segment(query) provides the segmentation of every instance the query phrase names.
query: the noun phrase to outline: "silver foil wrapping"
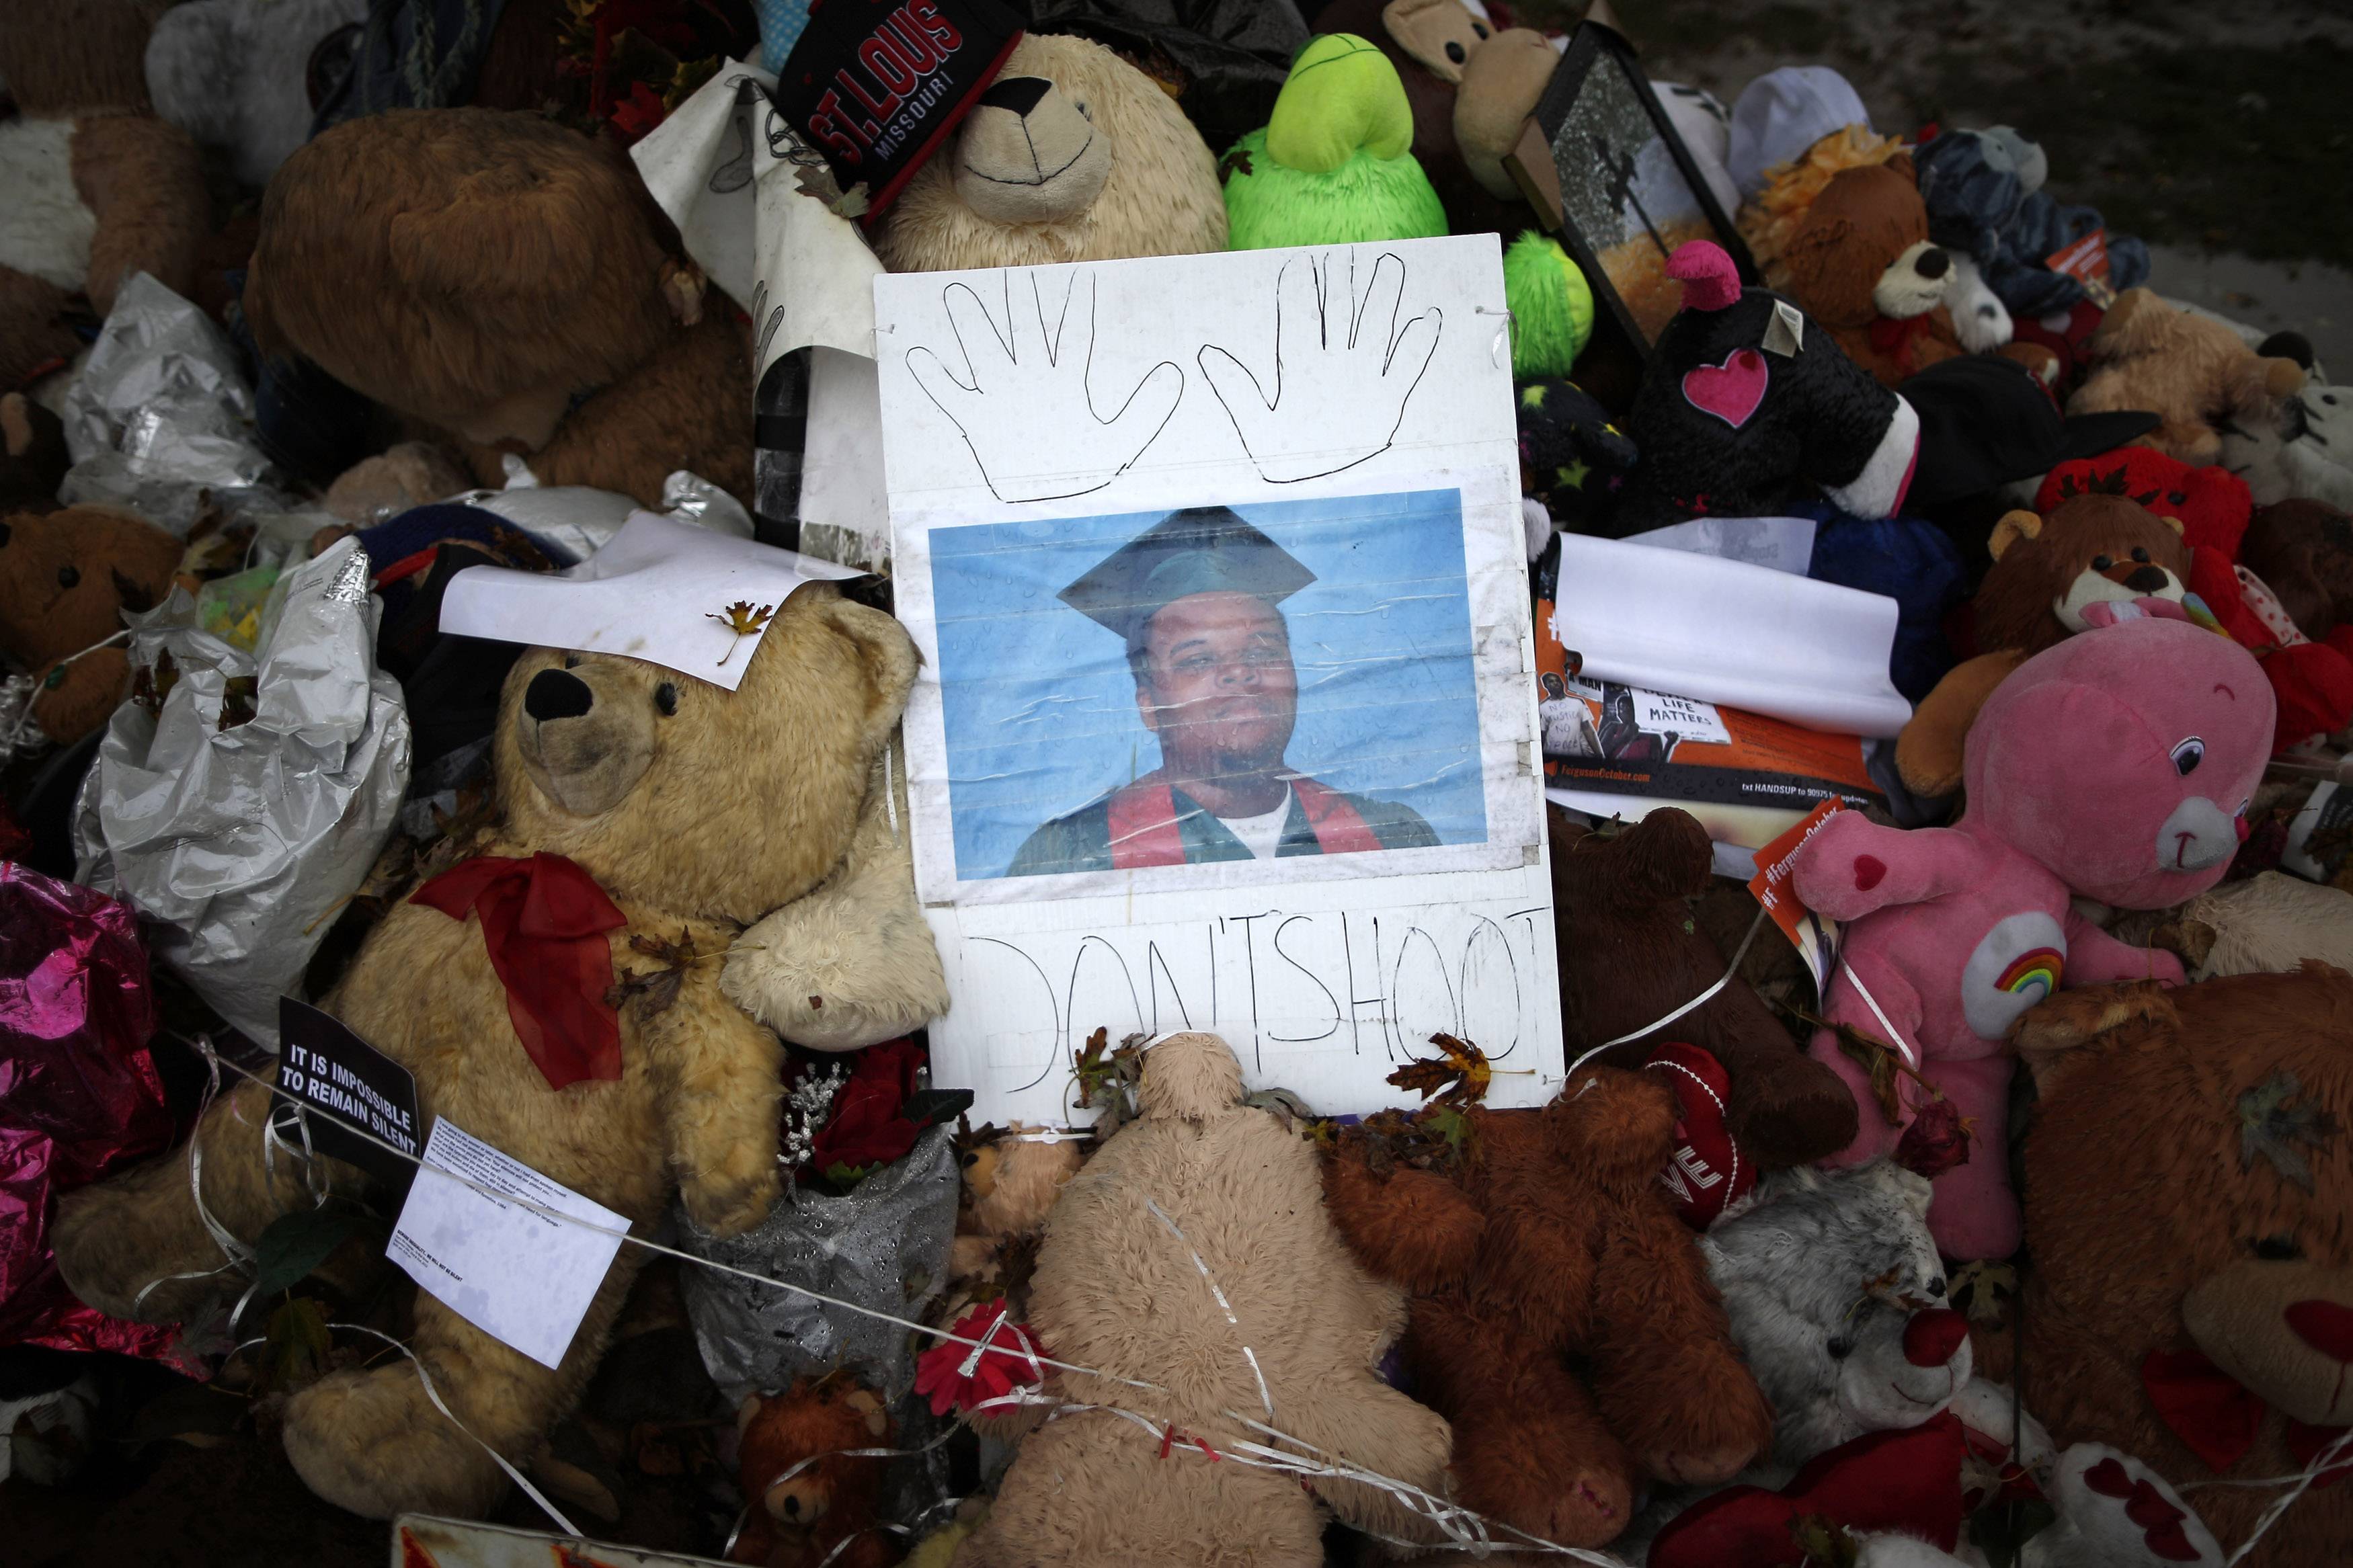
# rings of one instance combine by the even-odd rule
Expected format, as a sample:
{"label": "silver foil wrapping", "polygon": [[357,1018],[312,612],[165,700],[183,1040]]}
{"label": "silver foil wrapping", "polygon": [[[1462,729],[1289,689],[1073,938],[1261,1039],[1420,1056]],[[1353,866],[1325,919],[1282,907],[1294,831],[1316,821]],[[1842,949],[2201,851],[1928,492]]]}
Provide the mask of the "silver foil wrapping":
{"label": "silver foil wrapping", "polygon": [[[126,900],[153,924],[156,953],[229,1023],[256,1041],[276,1048],[280,995],[299,993],[303,972],[343,901],[357,889],[396,822],[409,774],[410,731],[398,685],[374,664],[377,602],[350,586],[365,581],[364,557],[348,538],[287,574],[255,655],[197,628],[193,601],[180,589],[153,612],[132,617],[132,664],[152,672],[167,651],[177,672],[156,713],[134,700],[116,710],[76,805],[78,880]],[[232,681],[251,677],[249,720],[223,723]]]}
{"label": "silver foil wrapping", "polygon": [[253,438],[254,400],[226,335],[200,310],[142,272],[123,284],[89,360],[67,395],[63,426],[73,465],[58,492],[66,504],[101,503],[126,506],[177,534],[185,535],[201,509],[204,491],[226,510],[283,509],[292,503],[271,482],[270,465]]}
{"label": "silver foil wrapping", "polygon": [[[844,1197],[798,1192],[781,1201],[758,1228],[727,1240],[712,1239],[679,1211],[682,1250],[916,1321],[943,1291],[961,1185],[951,1128],[936,1126],[924,1131],[906,1156],[867,1177]],[[732,1405],[751,1391],[780,1391],[796,1377],[847,1366],[896,1406],[912,1388],[915,1372],[911,1331],[784,1290],[707,1268],[683,1269],[685,1300],[705,1366]]]}

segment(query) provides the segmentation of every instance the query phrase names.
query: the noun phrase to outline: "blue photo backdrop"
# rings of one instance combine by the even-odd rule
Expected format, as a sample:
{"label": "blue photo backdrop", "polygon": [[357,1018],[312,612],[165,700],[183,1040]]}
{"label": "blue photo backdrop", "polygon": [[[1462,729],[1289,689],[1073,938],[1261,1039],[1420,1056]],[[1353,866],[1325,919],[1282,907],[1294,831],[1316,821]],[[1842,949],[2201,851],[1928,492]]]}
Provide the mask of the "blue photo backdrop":
{"label": "blue photo backdrop", "polygon": [[[1460,493],[1448,489],[1233,506],[1315,574],[1317,580],[1282,602],[1299,681],[1299,714],[1287,763],[1333,788],[1411,805],[1446,844],[1483,843],[1486,834]],[[1079,808],[1159,766],[1158,745],[1137,714],[1133,678],[1119,637],[1055,597],[1066,586],[1166,513],[1152,512],[934,529],[930,541],[957,875],[966,880],[1001,877],[1019,846],[1039,824]]]}

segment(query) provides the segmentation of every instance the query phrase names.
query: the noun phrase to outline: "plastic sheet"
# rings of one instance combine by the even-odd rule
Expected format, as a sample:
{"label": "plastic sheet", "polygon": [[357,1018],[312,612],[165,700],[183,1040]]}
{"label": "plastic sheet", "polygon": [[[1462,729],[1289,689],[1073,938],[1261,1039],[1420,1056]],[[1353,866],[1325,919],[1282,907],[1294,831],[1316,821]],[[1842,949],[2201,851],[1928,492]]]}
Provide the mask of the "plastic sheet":
{"label": "plastic sheet", "polygon": [[67,395],[63,426],[73,463],[58,491],[64,502],[123,505],[185,537],[209,491],[212,501],[230,511],[287,508],[290,501],[273,483],[269,461],[255,442],[255,404],[227,337],[199,309],[142,272],[123,285],[89,361]]}
{"label": "plastic sheet", "polygon": [[[682,1250],[904,1318],[918,1319],[942,1291],[961,1186],[951,1128],[928,1129],[906,1156],[874,1172],[842,1197],[799,1191],[780,1203],[759,1226],[738,1237],[715,1241],[680,1213]],[[732,1405],[752,1391],[778,1391],[797,1376],[848,1366],[895,1406],[912,1391],[915,1369],[905,1330],[793,1293],[710,1269],[687,1268],[681,1278],[688,1311],[706,1368]]]}
{"label": "plastic sheet", "polygon": [[57,1195],[168,1144],[174,1130],[147,1042],[156,1026],[146,960],[131,908],[86,888],[46,877],[16,863],[0,862],[0,1341],[142,1355],[164,1355],[173,1338],[170,1330],[109,1319],[72,1299],[57,1274],[47,1232]]}
{"label": "plastic sheet", "polygon": [[1292,60],[1311,35],[1297,8],[1255,0],[1030,0],[1032,26],[1043,30],[1073,32],[1140,55],[1157,48],[1184,74],[1184,90],[1177,100],[1216,153],[1267,121]]}
{"label": "plastic sheet", "polygon": [[374,663],[376,608],[367,591],[368,557],[348,538],[286,575],[262,625],[259,654],[251,656],[197,628],[194,604],[183,590],[132,623],[132,661],[159,701],[135,699],[117,710],[76,805],[78,880],[124,898],[155,922],[156,952],[241,1033],[275,1049],[279,996],[298,992],[302,973],[340,905],[358,888],[396,822],[409,774],[410,731],[398,684]]}
{"label": "plastic sheet", "polygon": [[[509,481],[503,490],[471,490],[449,499],[453,502],[484,509],[570,552],[575,561],[586,561],[616,535],[632,513],[645,510],[629,496],[586,487],[543,487],[520,458],[511,455],[504,461]],[[732,496],[688,470],[677,470],[666,477],[660,513],[736,538],[754,538],[752,518]]]}

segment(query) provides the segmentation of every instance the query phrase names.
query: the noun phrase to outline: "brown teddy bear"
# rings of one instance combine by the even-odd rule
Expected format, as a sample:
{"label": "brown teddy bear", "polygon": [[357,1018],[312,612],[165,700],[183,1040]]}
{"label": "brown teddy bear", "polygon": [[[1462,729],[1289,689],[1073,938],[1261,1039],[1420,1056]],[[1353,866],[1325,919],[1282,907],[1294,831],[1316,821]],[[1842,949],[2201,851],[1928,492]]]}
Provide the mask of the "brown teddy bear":
{"label": "brown teddy bear", "polygon": [[868,234],[879,257],[898,272],[1024,266],[1219,251],[1227,245],[1227,212],[1213,155],[1167,93],[1108,47],[1077,37],[1031,33],[1020,40],[948,146],[928,159]]}
{"label": "brown teddy bear", "polygon": [[1015,1321],[1026,1320],[1028,1289],[1037,1244],[1056,1198],[1086,1162],[1089,1143],[1084,1135],[1057,1134],[1017,1123],[961,1151],[962,1194],[950,1258],[951,1301],[941,1321],[952,1321],[968,1301],[991,1295],[1006,1296]]}
{"label": "brown teddy bear", "polygon": [[2317,500],[2293,499],[2255,508],[2240,548],[2240,562],[2271,589],[2299,631],[2311,639],[2353,649],[2353,515]]}
{"label": "brown teddy bear", "polygon": [[120,284],[142,270],[185,298],[195,294],[200,255],[211,227],[211,210],[198,149],[187,133],[153,115],[143,68],[152,25],[169,0],[51,0],[0,7],[0,77],[16,103],[16,116],[0,122],[0,166],[8,170],[8,212],[0,217],[0,386],[16,389],[72,356],[81,345],[66,320],[78,292],[100,317],[110,313]]}
{"label": "brown teddy bear", "polygon": [[2222,321],[2170,304],[2145,287],[2118,294],[2088,342],[2091,373],[2068,401],[2069,414],[2136,410],[2158,413],[2162,422],[2142,441],[2179,460],[2200,468],[2218,463],[2221,451],[2221,426],[2231,423],[2259,429],[2277,425],[2281,404],[2304,387],[2306,371],[2295,358],[2262,356]]}
{"label": "brown teddy bear", "polygon": [[[764,1220],[777,1197],[781,1043],[725,998],[715,963],[669,964],[676,985],[628,984],[660,977],[666,965],[642,943],[677,944],[715,957],[754,920],[819,885],[850,848],[874,760],[897,724],[918,663],[912,639],[892,619],[810,584],[779,606],[733,694],[631,658],[536,649],[523,652],[506,680],[494,750],[499,824],[448,876],[501,876],[506,890],[398,902],[373,931],[324,1005],[369,1043],[416,1074],[420,1106],[650,1231],[676,1195],[705,1232],[734,1236]],[[321,1497],[363,1515],[482,1513],[505,1491],[505,1477],[480,1446],[434,1408],[414,1370],[397,1363],[336,1373],[296,1394],[284,1413],[284,1445],[298,1471]],[[175,1154],[78,1194],[57,1231],[60,1271],[81,1300],[117,1315],[176,1321],[221,1280],[150,1280],[217,1268],[223,1261],[191,1199],[191,1158]],[[492,1339],[428,1295],[417,1294],[410,1345],[466,1429],[526,1465],[581,1393],[644,1252],[623,1247],[556,1370]],[[580,974],[581,994],[551,999],[586,1018],[622,999],[601,1067],[583,1025],[557,1031],[501,983],[481,920],[496,900],[579,912],[575,926],[602,932],[613,972],[586,973],[572,949],[531,962]],[[197,1129],[205,1207],[248,1246],[280,1211],[304,1199],[298,1174],[263,1163],[264,1090],[249,1083],[223,1095]],[[516,922],[501,951],[532,935],[532,922]],[[330,1165],[336,1186],[356,1185],[356,1173]],[[605,925],[599,895],[623,923]]]}
{"label": "brown teddy bear", "polygon": [[1896,763],[1906,787],[1926,798],[1949,795],[1959,785],[1967,732],[1988,697],[2025,659],[2086,628],[2147,614],[2185,619],[2190,562],[2180,519],[2158,516],[2120,494],[2090,493],[2073,496],[2044,517],[2028,510],[2011,510],[1998,521],[1988,542],[1993,563],[1971,604],[1976,643],[1986,651],[1957,666],[1925,697],[1897,738]]}
{"label": "brown teddy bear", "polygon": [[[2012,1037],[2035,1078],[2040,1103],[2023,1145],[2025,1223],[2029,1254],[2018,1328],[2021,1391],[2058,1443],[2101,1441],[2144,1460],[2182,1489],[2227,1551],[2241,1545],[2284,1488],[2212,1485],[2211,1480],[2294,1476],[2353,1424],[2353,976],[2310,963],[2295,973],[2228,977],[2168,990],[2148,984],[2063,992],[2021,1016]],[[2353,1489],[2339,1481],[2306,1490],[2244,1561],[2253,1568],[2353,1562]],[[2009,1360],[2006,1333],[1987,1338]]]}
{"label": "brown teddy bear", "polygon": [[891,1447],[896,1430],[879,1396],[841,1373],[813,1379],[800,1379],[780,1395],[749,1394],[738,1408],[739,1483],[746,1500],[746,1516],[728,1557],[733,1562],[775,1568],[887,1568],[902,1556],[892,1535],[873,1530],[887,1458],[849,1456],[848,1451]]}
{"label": "brown teddy bear", "polygon": [[[1565,1044],[1569,1058],[1666,1016],[1712,985],[1725,973],[1725,960],[1695,924],[1689,901],[1711,885],[1713,850],[1705,829],[1688,812],[1662,807],[1609,837],[1587,831],[1556,806],[1547,809]],[[1834,1072],[1806,1056],[1744,979],[1736,977],[1709,1001],[1668,1026],[1614,1047],[1597,1059],[1620,1068],[1639,1068],[1657,1046],[1672,1040],[1695,1045],[1715,1058],[1731,1080],[1725,1131],[1764,1170],[1810,1163],[1844,1148],[1855,1135],[1858,1113],[1852,1095]]]}
{"label": "brown teddy bear", "polygon": [[1237,1414],[1314,1446],[1321,1456],[1435,1492],[1443,1487],[1450,1436],[1444,1420],[1383,1384],[1375,1368],[1404,1321],[1404,1295],[1358,1266],[1324,1214],[1315,1149],[1268,1112],[1244,1105],[1240,1064],[1216,1036],[1187,1032],[1164,1038],[1146,1052],[1139,1091],[1141,1115],[1108,1139],[1052,1208],[1033,1282],[1030,1326],[1053,1358],[1109,1375],[1049,1369],[1046,1395],[1082,1408],[1038,1426],[1035,1413],[995,1416],[992,1423],[1034,1426],[1006,1475],[992,1510],[955,1559],[961,1568],[1037,1568],[1151,1562],[1319,1568],[1324,1508],[1347,1523],[1396,1536],[1412,1521],[1391,1497],[1357,1482],[1317,1476],[1312,1485],[1230,1451],[1244,1440],[1300,1452],[1236,1418]]}
{"label": "brown teddy bear", "polygon": [[1598,1066],[1579,1069],[1555,1101],[1532,1112],[1469,1109],[1465,1151],[1453,1173],[1401,1165],[1377,1175],[1378,1147],[1368,1139],[1346,1138],[1325,1165],[1326,1205],[1350,1246],[1373,1271],[1415,1291],[1404,1350],[1417,1395],[1453,1423],[1456,1495],[1469,1507],[1562,1546],[1599,1547],[1624,1531],[1645,1479],[1707,1485],[1727,1481],[1770,1445],[1774,1415],[1744,1364],[1694,1238],[1673,1210],[1659,1178],[1674,1144],[1676,1103],[1666,1083],[1645,1074]]}
{"label": "brown teddy bear", "polygon": [[16,512],[0,521],[0,651],[32,673],[38,681],[31,718],[53,742],[69,744],[103,725],[129,690],[132,670],[123,647],[93,647],[123,629],[122,613],[149,611],[170,593],[184,553],[180,540],[130,512],[102,506],[81,506],[42,513]]}
{"label": "brown teddy bear", "polygon": [[[1883,162],[1842,169],[1829,180],[1779,250],[1773,281],[1836,341],[1848,356],[1891,389],[1929,365],[1967,353],[1945,303],[1955,284],[1954,257],[1929,238],[1928,218],[1909,156],[1898,153]],[[2013,342],[1999,352],[2023,363],[2047,385],[2057,366],[2048,350]]]}
{"label": "brown teddy bear", "polygon": [[329,129],[286,160],[266,192],[242,308],[265,354],[299,354],[405,417],[441,433],[482,485],[503,485],[503,457],[520,452],[542,484],[606,489],[656,508],[668,473],[687,468],[749,504],[753,446],[747,334],[730,311],[705,299],[702,275],[673,254],[667,224],[622,155],[531,113],[457,109],[390,110]]}

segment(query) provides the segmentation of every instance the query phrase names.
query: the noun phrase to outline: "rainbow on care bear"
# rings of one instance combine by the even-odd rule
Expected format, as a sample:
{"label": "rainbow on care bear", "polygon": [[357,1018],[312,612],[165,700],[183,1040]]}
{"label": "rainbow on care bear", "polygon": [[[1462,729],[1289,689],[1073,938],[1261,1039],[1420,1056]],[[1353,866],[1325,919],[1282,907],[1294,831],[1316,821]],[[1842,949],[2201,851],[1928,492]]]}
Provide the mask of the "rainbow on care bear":
{"label": "rainbow on care bear", "polygon": [[[1966,812],[1953,828],[1899,831],[1841,812],[1818,831],[1795,865],[1794,889],[1810,909],[1850,924],[1827,1017],[1893,1046],[1975,1126],[1967,1162],[1936,1178],[1929,1227],[1943,1253],[1959,1258],[2004,1258],[2020,1243],[2020,1212],[2009,1186],[2006,1124],[2011,1056],[2005,1038],[2020,1016],[2058,986],[2152,978],[2179,984],[2184,973],[2174,954],[2122,944],[2071,908],[2071,894],[2132,910],[2172,907],[2219,882],[2247,831],[2244,813],[2271,749],[2274,700],[2256,660],[2230,640],[2185,621],[2127,622],[2071,638],[2027,661],[1993,692],[1969,732],[1965,752]],[[1831,1163],[1855,1163],[1892,1152],[1904,1129],[1874,1110],[1867,1075],[1824,1028],[1810,1049],[1847,1080],[1863,1110],[1862,1132]],[[1898,1088],[1907,1122],[1928,1093],[1907,1077]]]}

